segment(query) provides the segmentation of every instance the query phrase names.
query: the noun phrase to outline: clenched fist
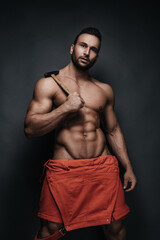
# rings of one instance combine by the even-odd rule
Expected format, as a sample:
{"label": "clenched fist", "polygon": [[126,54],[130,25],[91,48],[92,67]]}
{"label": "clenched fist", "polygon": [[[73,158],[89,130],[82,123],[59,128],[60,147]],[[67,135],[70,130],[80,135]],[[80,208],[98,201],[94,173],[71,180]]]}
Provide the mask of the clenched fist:
{"label": "clenched fist", "polygon": [[80,93],[74,92],[72,93],[67,97],[67,101],[65,103],[66,106],[69,111],[74,112],[78,111],[79,109],[83,107],[85,103],[84,101],[79,94]]}

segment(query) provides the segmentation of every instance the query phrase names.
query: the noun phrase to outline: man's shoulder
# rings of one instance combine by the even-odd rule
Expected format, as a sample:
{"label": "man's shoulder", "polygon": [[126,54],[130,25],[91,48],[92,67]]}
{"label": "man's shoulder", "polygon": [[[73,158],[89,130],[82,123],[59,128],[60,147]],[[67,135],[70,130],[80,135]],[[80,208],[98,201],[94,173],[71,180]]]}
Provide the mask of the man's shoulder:
{"label": "man's shoulder", "polygon": [[50,96],[52,97],[57,91],[57,85],[53,79],[52,77],[43,77],[41,78],[37,81],[34,89],[34,93],[39,95],[46,96]]}
{"label": "man's shoulder", "polygon": [[108,95],[109,94],[113,94],[113,89],[110,84],[106,83],[104,83],[94,78],[92,78],[93,83],[100,87],[102,89],[103,89],[104,92]]}
{"label": "man's shoulder", "polygon": [[52,87],[54,82],[53,79],[50,77],[45,78],[47,77],[45,77],[43,77],[39,79],[36,83],[36,88],[46,88],[44,89],[51,87],[52,84]]}

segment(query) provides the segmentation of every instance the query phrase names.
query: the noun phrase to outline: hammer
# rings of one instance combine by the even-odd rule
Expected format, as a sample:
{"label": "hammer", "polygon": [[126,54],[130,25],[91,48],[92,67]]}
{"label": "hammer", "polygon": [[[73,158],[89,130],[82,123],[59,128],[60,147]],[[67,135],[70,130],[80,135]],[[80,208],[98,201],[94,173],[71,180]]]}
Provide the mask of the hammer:
{"label": "hammer", "polygon": [[56,74],[51,74],[51,76],[55,81],[61,88],[65,93],[67,96],[71,93],[70,92],[66,86],[54,75]]}

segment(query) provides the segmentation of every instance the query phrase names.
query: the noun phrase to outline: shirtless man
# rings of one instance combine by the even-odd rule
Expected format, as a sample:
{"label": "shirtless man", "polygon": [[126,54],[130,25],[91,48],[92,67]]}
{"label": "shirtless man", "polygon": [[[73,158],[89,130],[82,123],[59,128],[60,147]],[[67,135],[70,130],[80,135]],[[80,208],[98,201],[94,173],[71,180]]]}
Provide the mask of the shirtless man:
{"label": "shirtless man", "polygon": [[[54,80],[50,77],[40,79],[35,86],[33,98],[30,104],[26,115],[25,124],[25,133],[27,137],[32,138],[44,135],[56,129],[56,143],[54,147],[53,159],[73,159],[76,161],[79,159],[88,159],[111,154],[110,150],[111,148],[114,154],[123,166],[125,170],[123,187],[126,192],[132,191],[135,187],[136,183],[136,178],[129,159],[123,134],[121,130],[114,110],[114,95],[113,90],[110,85],[100,82],[89,75],[89,70],[97,60],[101,44],[101,34],[96,28],[86,28],[79,33],[76,38],[70,49],[71,59],[69,64],[58,72],[57,77],[69,90],[70,94],[67,96]],[[115,221],[111,221],[111,223],[102,226],[107,240],[126,240],[126,230],[122,220]],[[38,239],[42,239],[49,236],[62,227],[62,223],[52,222],[41,218],[41,227],[38,235]],[[101,127],[103,122],[103,132]],[[128,187],[129,182],[130,186]]]}

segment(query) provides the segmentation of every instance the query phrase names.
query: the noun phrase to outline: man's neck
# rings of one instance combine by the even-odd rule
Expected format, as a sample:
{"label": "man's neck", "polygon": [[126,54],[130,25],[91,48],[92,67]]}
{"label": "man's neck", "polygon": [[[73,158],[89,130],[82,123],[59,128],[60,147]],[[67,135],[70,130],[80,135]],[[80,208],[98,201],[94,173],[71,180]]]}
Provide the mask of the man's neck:
{"label": "man's neck", "polygon": [[88,70],[84,71],[79,69],[75,66],[74,65],[72,62],[72,61],[64,68],[63,69],[63,73],[68,76],[69,76],[77,81],[82,80],[89,80],[90,76]]}

